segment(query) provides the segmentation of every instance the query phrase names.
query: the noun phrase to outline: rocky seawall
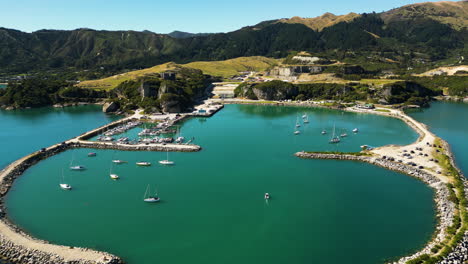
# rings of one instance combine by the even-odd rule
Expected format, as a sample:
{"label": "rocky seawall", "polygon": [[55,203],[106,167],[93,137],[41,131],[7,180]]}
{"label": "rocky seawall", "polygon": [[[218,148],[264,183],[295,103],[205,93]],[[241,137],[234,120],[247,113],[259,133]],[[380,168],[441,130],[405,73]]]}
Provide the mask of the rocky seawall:
{"label": "rocky seawall", "polygon": [[[324,159],[347,160],[365,162],[388,169],[409,175],[418,179],[424,182],[434,189],[435,193],[434,199],[437,210],[438,223],[434,237],[425,247],[413,255],[404,257],[393,263],[396,264],[403,264],[424,254],[432,254],[431,249],[438,244],[444,241],[447,235],[445,230],[453,223],[456,205],[448,199],[450,194],[448,186],[435,176],[417,168],[416,168],[384,158],[377,158],[370,156],[361,156],[345,154],[307,153],[309,152],[298,152],[294,155],[301,158],[316,159]],[[461,247],[460,251],[466,250],[466,247],[463,248],[463,242],[459,246]],[[463,263],[461,262],[440,262],[443,263]],[[451,253],[456,254],[455,251]]]}

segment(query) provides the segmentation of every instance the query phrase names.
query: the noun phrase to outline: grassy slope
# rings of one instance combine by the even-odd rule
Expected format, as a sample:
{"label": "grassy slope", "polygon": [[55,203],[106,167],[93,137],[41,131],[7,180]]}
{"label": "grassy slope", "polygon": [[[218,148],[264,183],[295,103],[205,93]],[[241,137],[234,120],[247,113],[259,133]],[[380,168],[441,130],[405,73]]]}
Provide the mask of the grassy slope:
{"label": "grassy slope", "polygon": [[264,57],[260,56],[256,56],[252,57],[241,57],[233,59],[222,61],[204,61],[194,62],[183,65],[183,66],[202,70],[206,74],[217,76],[228,77],[236,74],[243,71],[263,71],[274,65],[278,64],[278,60]]}
{"label": "grassy slope", "polygon": [[101,79],[84,81],[76,85],[82,88],[89,88],[99,90],[110,90],[114,88],[121,83],[127,80],[131,80],[136,79],[140,77],[173,69],[178,66],[173,63],[166,63],[159,65],[153,67],[135,71],[133,71],[116,75]]}
{"label": "grassy slope", "polygon": [[108,90],[115,88],[119,84],[127,80],[132,80],[144,76],[162,72],[173,69],[180,66],[193,68],[202,70],[206,74],[215,76],[228,77],[236,74],[242,71],[263,71],[279,62],[275,59],[258,56],[253,57],[243,57],[222,61],[204,61],[196,62],[180,65],[173,63],[167,63],[141,70],[133,71],[108,77],[103,79],[84,81],[77,85],[80,87],[99,90],[103,89]]}
{"label": "grassy slope", "polygon": [[423,17],[432,19],[448,25],[457,30],[461,29],[468,26],[468,1],[462,1],[454,2],[450,1],[442,1],[438,2],[427,2],[415,4],[411,4],[382,13],[381,16],[386,23],[396,20],[409,19],[416,17]]}
{"label": "grassy slope", "polygon": [[283,23],[296,24],[303,24],[308,27],[316,31],[320,31],[324,28],[329,27],[341,22],[348,22],[361,15],[355,13],[351,13],[344,15],[337,16],[330,13],[326,13],[322,15],[317,17],[311,18],[294,17],[287,19],[282,19],[277,22]]}

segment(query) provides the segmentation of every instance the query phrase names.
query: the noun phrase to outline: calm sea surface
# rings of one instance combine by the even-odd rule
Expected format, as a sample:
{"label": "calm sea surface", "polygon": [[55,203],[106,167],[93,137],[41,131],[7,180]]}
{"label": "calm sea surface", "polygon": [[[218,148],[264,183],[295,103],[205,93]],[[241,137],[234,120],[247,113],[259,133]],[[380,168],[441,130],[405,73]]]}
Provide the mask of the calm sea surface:
{"label": "calm sea surface", "polygon": [[448,102],[433,102],[430,108],[426,108],[421,110],[413,110],[406,112],[417,120],[428,125],[431,131],[445,140],[449,143],[454,154],[457,166],[463,171],[465,176],[467,176],[468,170],[468,104],[464,103]]}
{"label": "calm sea surface", "polygon": [[[177,163],[172,167],[163,167],[156,162],[166,158],[166,153],[150,152],[127,152],[107,150],[95,150],[97,157],[87,157],[88,149],[69,150],[39,163],[17,180],[8,195],[6,203],[9,216],[18,225],[37,237],[61,244],[90,247],[115,253],[131,264],[164,263],[377,263],[416,251],[427,242],[434,230],[435,220],[431,189],[421,182],[408,176],[363,163],[327,160],[304,160],[292,156],[295,152],[303,150],[358,151],[360,145],[408,144],[416,140],[417,134],[400,120],[378,116],[319,109],[267,106],[229,105],[211,118],[191,118],[181,125],[181,134],[188,138],[195,137],[195,142],[204,148],[199,153],[169,153],[169,158]],[[82,121],[66,123],[69,115],[49,109],[36,119],[49,129],[40,136],[36,133],[27,133],[35,147],[22,151],[27,153],[76,135],[110,120],[96,111],[76,113],[73,119]],[[12,134],[39,129],[21,118],[14,118],[1,112]],[[142,200],[148,184],[159,193],[162,202],[155,204],[146,204]],[[348,135],[340,144],[332,145],[327,143],[335,123],[337,134],[347,131]],[[306,111],[311,123],[301,125],[301,135],[293,135],[295,122]],[[62,135],[48,119],[55,115],[62,116],[51,120],[68,124],[62,126],[69,135]],[[65,180],[74,188],[70,191],[63,191],[58,187],[63,169]],[[79,172],[68,170],[72,159],[74,165],[85,165],[87,170]],[[144,168],[135,166],[135,162],[142,160],[153,162],[153,166]],[[1,152],[0,157],[15,159],[24,154]],[[19,136],[14,140],[7,140],[2,144],[15,149],[15,142],[24,138]],[[111,159],[127,160],[126,164],[111,166]],[[111,170],[122,178],[117,181],[110,180],[109,175]],[[266,203],[263,197],[265,192],[271,193],[271,200]],[[361,131],[356,134],[350,132],[355,126]],[[320,135],[323,129],[328,131],[328,135]],[[140,128],[128,133],[138,133]]]}

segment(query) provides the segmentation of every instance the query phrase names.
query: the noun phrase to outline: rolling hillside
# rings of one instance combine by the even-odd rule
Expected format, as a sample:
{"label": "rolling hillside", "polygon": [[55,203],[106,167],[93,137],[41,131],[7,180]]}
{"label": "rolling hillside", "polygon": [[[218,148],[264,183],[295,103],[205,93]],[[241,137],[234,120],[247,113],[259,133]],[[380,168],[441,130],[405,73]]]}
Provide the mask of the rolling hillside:
{"label": "rolling hillside", "polygon": [[242,71],[263,71],[278,63],[277,60],[269,58],[257,56],[258,57],[243,57],[222,61],[202,61],[179,65],[174,63],[167,63],[141,70],[133,71],[112,76],[104,79],[84,81],[78,84],[79,87],[101,90],[109,90],[114,88],[121,83],[128,80],[134,80],[141,77],[174,69],[178,67],[184,67],[202,70],[204,74],[215,76],[228,77],[236,74]]}

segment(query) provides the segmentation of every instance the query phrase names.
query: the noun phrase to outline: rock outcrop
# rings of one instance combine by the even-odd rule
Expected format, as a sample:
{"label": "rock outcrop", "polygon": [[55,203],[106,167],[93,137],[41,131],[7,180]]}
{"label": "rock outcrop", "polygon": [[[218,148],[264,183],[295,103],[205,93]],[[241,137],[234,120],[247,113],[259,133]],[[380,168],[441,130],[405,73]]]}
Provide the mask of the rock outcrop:
{"label": "rock outcrop", "polygon": [[102,110],[104,113],[108,113],[115,112],[119,109],[119,104],[116,102],[109,102],[104,104]]}

